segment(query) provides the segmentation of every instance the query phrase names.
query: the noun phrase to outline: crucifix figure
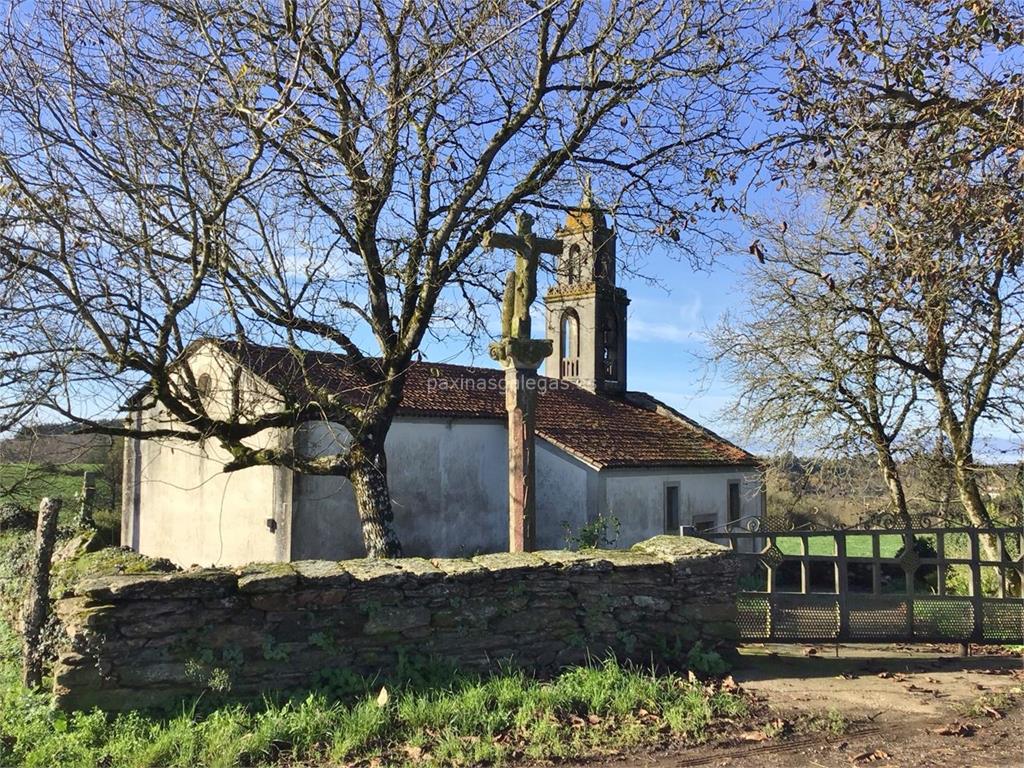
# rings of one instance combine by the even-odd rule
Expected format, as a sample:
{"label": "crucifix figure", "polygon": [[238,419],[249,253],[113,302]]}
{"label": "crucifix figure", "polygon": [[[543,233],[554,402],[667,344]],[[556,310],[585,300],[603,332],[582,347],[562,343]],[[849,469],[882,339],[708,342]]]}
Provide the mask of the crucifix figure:
{"label": "crucifix figure", "polygon": [[514,552],[532,551],[535,547],[535,418],[537,369],[543,360],[552,353],[552,341],[547,339],[532,339],[530,309],[537,292],[537,272],[540,253],[557,254],[563,249],[560,241],[536,236],[533,232],[533,216],[521,212],[517,217],[517,235],[488,232],[482,241],[485,247],[496,247],[516,251],[516,264],[507,277],[502,308],[502,339],[490,346],[491,356],[502,364],[505,371],[505,395],[508,420],[509,551]]}

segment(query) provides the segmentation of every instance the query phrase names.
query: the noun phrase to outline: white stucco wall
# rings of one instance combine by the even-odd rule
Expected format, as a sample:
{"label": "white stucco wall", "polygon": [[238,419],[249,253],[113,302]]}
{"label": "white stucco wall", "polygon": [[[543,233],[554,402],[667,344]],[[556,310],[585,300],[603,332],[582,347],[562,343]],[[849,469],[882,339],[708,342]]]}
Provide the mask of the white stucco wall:
{"label": "white stucco wall", "polygon": [[[504,423],[471,419],[451,420],[397,417],[391,428],[386,444],[395,526],[406,555],[455,556],[507,550],[508,541],[507,522],[507,438]],[[305,476],[294,477],[292,559],[361,557],[364,552],[352,489],[345,479]],[[588,469],[543,441],[537,443],[538,545],[547,548],[564,546],[563,520],[578,529],[587,509]],[[337,450],[346,433],[339,426],[321,423],[307,425],[299,434],[300,451],[314,455]]]}
{"label": "white stucco wall", "polygon": [[[138,513],[129,530],[127,544],[143,554],[167,558],[179,565],[229,565],[258,561],[269,562],[287,559],[287,504],[290,499],[290,472],[276,467],[255,467],[228,474],[221,471],[229,457],[223,450],[209,442],[202,445],[180,441],[142,441],[138,448]],[[268,530],[267,519],[274,519],[278,530]]]}
{"label": "white stucco wall", "polygon": [[602,495],[604,514],[618,518],[622,526],[617,546],[626,547],[652,536],[664,533],[664,488],[667,483],[678,483],[680,490],[680,524],[691,526],[694,516],[715,515],[718,526],[726,523],[729,481],[741,482],[741,516],[759,516],[761,512],[761,477],[755,470],[748,468],[707,469],[703,468],[669,468],[649,471],[627,470],[606,470],[602,475],[604,490]]}
{"label": "white stucco wall", "polygon": [[[166,557],[179,565],[231,565],[257,561],[271,562],[289,559],[290,534],[287,527],[290,514],[292,473],[280,467],[255,467],[227,474],[221,470],[231,456],[215,441],[196,442],[168,439],[139,441],[126,440],[124,497],[122,513],[122,543],[148,556]],[[197,349],[190,359],[190,368],[197,381],[203,373],[211,377],[211,389],[204,402],[211,415],[226,416],[236,364],[211,345]],[[265,383],[244,371],[238,383],[243,396],[241,412],[255,414],[266,408],[273,408],[276,395]],[[138,428],[182,428],[161,407],[152,407],[134,416]],[[290,433],[285,430],[268,430],[244,442],[255,448],[290,445]]]}

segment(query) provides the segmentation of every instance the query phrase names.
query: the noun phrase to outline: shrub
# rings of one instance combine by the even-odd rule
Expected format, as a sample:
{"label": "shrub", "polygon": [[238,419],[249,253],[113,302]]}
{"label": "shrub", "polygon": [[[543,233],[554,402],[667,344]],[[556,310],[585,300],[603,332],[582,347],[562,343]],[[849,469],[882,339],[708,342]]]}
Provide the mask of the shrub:
{"label": "shrub", "polygon": [[0,532],[17,531],[30,531],[35,529],[36,517],[32,510],[25,506],[14,502],[5,502],[0,505]]}
{"label": "shrub", "polygon": [[562,522],[567,548],[575,550],[594,549],[604,547],[613,547],[618,539],[621,529],[621,521],[616,517],[599,514],[595,519],[583,525],[577,534],[573,534],[572,529],[568,522]]}

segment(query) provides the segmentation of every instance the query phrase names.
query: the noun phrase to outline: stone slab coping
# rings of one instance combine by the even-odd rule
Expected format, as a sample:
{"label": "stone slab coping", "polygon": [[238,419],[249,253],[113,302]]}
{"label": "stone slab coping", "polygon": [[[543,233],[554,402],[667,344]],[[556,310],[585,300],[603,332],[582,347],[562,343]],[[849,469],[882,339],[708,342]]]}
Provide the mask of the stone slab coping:
{"label": "stone slab coping", "polygon": [[533,574],[540,578],[546,572],[576,569],[606,571],[613,569],[677,564],[683,561],[720,556],[728,552],[726,547],[698,538],[663,535],[638,543],[628,550],[542,551],[527,553],[496,553],[467,558],[442,558],[428,559],[416,557],[381,560],[357,559],[341,561],[312,560],[289,563],[256,563],[236,568],[209,568],[169,573],[151,572],[90,577],[78,582],[66,596],[81,596],[99,600],[125,600],[179,598],[210,599],[224,598],[236,593],[268,593],[312,587],[345,587],[355,582],[371,582],[380,586],[392,586],[411,580],[422,582],[435,580],[484,578],[499,573],[530,578]]}

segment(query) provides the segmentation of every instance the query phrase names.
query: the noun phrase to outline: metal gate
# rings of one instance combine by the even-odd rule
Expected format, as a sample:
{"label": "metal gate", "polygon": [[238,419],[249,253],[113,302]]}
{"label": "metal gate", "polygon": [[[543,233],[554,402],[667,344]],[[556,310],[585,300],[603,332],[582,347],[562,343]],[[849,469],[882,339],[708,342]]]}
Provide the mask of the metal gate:
{"label": "metal gate", "polygon": [[[742,640],[786,642],[925,642],[1024,643],[1024,600],[1020,586],[1024,580],[1024,554],[1021,528],[928,528],[898,530],[858,529],[775,532],[732,530],[723,533],[705,532],[699,535],[730,547],[746,562],[737,602],[739,631]],[[991,559],[992,544],[998,553]]]}

